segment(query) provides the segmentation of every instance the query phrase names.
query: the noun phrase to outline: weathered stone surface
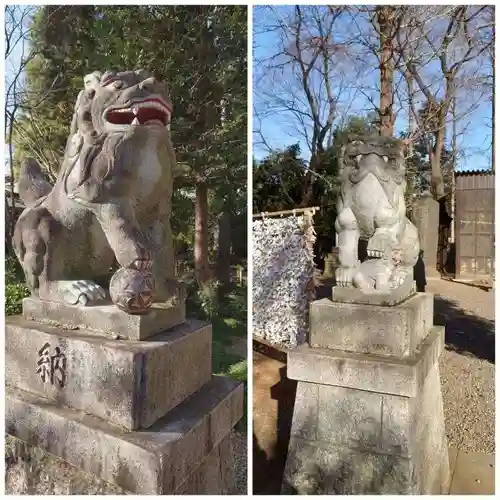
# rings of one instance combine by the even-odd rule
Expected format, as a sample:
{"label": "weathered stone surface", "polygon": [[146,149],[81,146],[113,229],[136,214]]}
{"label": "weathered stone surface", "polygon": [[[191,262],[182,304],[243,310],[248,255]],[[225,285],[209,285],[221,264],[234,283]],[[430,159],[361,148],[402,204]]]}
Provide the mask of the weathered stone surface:
{"label": "weathered stone surface", "polygon": [[312,386],[316,385],[317,397],[306,399],[312,407],[309,414],[317,415],[316,419],[305,420],[301,417],[307,413],[305,397],[295,407],[288,458],[285,475],[284,492],[304,494],[384,494],[442,494],[449,488],[450,474],[438,367],[437,362],[427,375],[425,383],[416,397],[399,396],[299,382],[298,393],[304,393],[303,386],[307,386],[308,394],[315,394]]}
{"label": "weathered stone surface", "polygon": [[[128,341],[112,340],[79,330],[67,330],[25,320],[19,316],[6,318],[6,384],[41,395],[51,401],[100,417],[129,430],[148,427],[191,394],[201,388],[212,377],[211,360],[211,326],[204,322],[192,320],[145,341]],[[51,357],[58,346],[66,362],[64,386],[60,387],[56,379],[52,385],[47,377],[44,383],[37,371],[41,348],[49,344],[46,352]],[[50,361],[44,367],[50,371]]]}
{"label": "weathered stone surface", "polygon": [[[432,326],[433,308],[433,295],[420,293],[396,306],[390,307],[357,304],[333,303],[327,299],[312,304],[310,317],[311,325],[310,344],[320,343],[323,348],[304,346],[288,351],[287,376],[298,382],[289,447],[282,492],[300,494],[443,494],[449,491],[450,473],[438,360],[444,346],[444,327]],[[384,338],[384,328],[392,336]]]}
{"label": "weathered stone surface", "polygon": [[186,322],[185,307],[185,302],[180,302],[175,305],[154,304],[147,314],[132,315],[120,310],[114,305],[110,304],[85,307],[36,299],[31,297],[23,299],[23,318],[68,329],[80,329],[92,332],[108,334],[114,336],[118,335],[121,339],[138,340],[144,340],[166,330]]}
{"label": "weathered stone surface", "polygon": [[450,482],[450,473],[447,440],[446,436],[439,370],[438,364],[433,364],[426,378],[419,396],[413,403],[415,405],[413,426],[411,437],[417,444],[414,448],[415,452],[416,472],[421,488],[421,492],[440,493],[448,490]]}
{"label": "weathered stone surface", "polygon": [[215,377],[208,384],[170,412],[153,426],[146,430],[127,432],[96,417],[77,411],[52,404],[44,398],[17,389],[7,388],[6,409],[6,432],[63,459],[88,473],[96,475],[134,493],[141,494],[172,494],[181,488],[189,477],[196,472],[205,459],[226,437],[243,414],[243,384],[223,377]]}
{"label": "weathered stone surface", "polygon": [[402,285],[392,290],[380,292],[373,290],[364,291],[358,288],[336,287],[332,287],[332,298],[334,302],[363,304],[368,305],[393,306],[400,304],[411,296],[416,293],[416,287],[412,276],[407,276]]}
{"label": "weathered stone surface", "polygon": [[382,411],[382,398],[381,394],[366,392],[340,387],[320,385],[319,389],[318,404],[318,440],[366,450],[372,448],[376,448],[380,439]]}
{"label": "weathered stone surface", "polygon": [[408,458],[380,454],[338,446],[333,446],[327,442],[316,441],[312,442],[294,436],[290,440],[288,460],[285,470],[282,494],[334,494],[338,495],[385,494],[411,494],[416,492],[411,482],[412,472],[412,466]]}
{"label": "weathered stone surface", "polygon": [[433,294],[419,293],[399,304],[393,307],[357,304],[350,304],[334,302],[327,298],[315,301],[310,305],[310,332],[309,343],[312,347],[341,350],[362,353],[378,354],[398,356],[410,356],[427,335],[431,328],[433,319]]}
{"label": "weathered stone surface", "polygon": [[416,404],[419,397],[413,398],[402,396],[382,394],[380,441],[379,450],[387,453],[409,457],[414,455],[416,450],[411,448],[412,444],[416,444],[415,435]]}
{"label": "weathered stone surface", "polygon": [[421,388],[430,369],[434,366],[444,346],[444,327],[435,326],[414,355],[402,358],[369,354],[362,354],[336,350],[311,348],[305,345],[288,352],[287,376],[291,379],[327,385],[332,385],[381,393],[408,396],[416,396]]}
{"label": "weathered stone surface", "polygon": [[297,385],[292,424],[291,431],[291,435],[293,435],[307,439],[317,439],[318,423],[318,398],[319,386],[316,384],[303,382],[299,382]]}
{"label": "weathered stone surface", "polygon": [[218,446],[214,448],[197,469],[189,476],[181,487],[177,489],[175,493],[185,495],[213,495],[236,494],[234,470],[232,463],[233,459],[231,441],[229,435],[222,440]]}
{"label": "weathered stone surface", "polygon": [[288,354],[289,377],[299,380],[283,489],[283,493],[314,494],[440,494],[448,491],[450,476],[438,362],[444,339],[444,327],[434,327],[414,356],[399,360],[400,373],[393,368],[398,359],[388,357],[299,348]]}
{"label": "weathered stone surface", "polygon": [[10,435],[6,435],[5,442],[5,495],[125,495],[130,493],[116,485],[93,475],[89,474],[61,459],[44,451],[38,447],[32,446]]}
{"label": "weathered stone surface", "polygon": [[427,276],[439,276],[437,269],[438,233],[439,233],[439,204],[429,193],[429,195],[418,198],[413,205],[412,216],[412,220],[418,230],[420,244],[420,248],[423,252],[423,258]]}

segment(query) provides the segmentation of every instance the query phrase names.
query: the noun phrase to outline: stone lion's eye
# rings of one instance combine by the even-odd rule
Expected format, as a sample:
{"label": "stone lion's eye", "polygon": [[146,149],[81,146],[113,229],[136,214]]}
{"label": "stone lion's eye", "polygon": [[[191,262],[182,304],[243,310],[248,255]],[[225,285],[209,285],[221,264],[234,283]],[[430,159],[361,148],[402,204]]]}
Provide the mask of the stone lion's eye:
{"label": "stone lion's eye", "polygon": [[119,80],[115,80],[113,83],[113,87],[118,90],[122,88],[123,86],[123,81]]}

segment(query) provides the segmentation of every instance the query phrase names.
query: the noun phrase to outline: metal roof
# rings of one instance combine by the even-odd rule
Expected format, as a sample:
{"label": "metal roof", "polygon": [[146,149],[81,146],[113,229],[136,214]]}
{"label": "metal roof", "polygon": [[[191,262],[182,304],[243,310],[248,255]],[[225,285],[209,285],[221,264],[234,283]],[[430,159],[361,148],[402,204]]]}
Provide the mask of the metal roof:
{"label": "metal roof", "polygon": [[459,176],[478,175],[495,175],[495,172],[492,170],[469,170],[465,171],[455,171],[455,176]]}

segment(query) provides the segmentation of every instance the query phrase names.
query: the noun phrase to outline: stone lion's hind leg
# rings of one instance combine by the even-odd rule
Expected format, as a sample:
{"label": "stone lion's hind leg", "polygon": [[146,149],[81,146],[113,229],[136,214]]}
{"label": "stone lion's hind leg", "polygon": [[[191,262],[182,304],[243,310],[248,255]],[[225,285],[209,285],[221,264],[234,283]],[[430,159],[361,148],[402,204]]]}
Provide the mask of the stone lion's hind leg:
{"label": "stone lion's hind leg", "polygon": [[33,295],[37,295],[39,287],[39,277],[43,274],[45,266],[45,258],[47,251],[47,247],[43,232],[39,230],[42,221],[53,216],[44,208],[38,207],[29,210],[21,215],[15,227],[13,241],[14,250],[25,275],[27,285]]}
{"label": "stone lion's hind leg", "polygon": [[405,227],[403,236],[401,241],[402,255],[402,263],[403,265],[413,269],[418,259],[420,248],[418,233],[417,229],[412,222],[406,219]]}
{"label": "stone lion's hind leg", "polygon": [[16,226],[14,240],[14,245],[25,274],[28,285],[33,295],[37,296],[41,299],[56,302],[87,305],[89,303],[103,300],[106,296],[104,289],[90,280],[67,279],[71,276],[69,260],[74,268],[74,253],[67,251],[68,240],[72,241],[71,236],[64,233],[64,228],[48,209],[43,206],[39,206],[30,210],[21,218]]}

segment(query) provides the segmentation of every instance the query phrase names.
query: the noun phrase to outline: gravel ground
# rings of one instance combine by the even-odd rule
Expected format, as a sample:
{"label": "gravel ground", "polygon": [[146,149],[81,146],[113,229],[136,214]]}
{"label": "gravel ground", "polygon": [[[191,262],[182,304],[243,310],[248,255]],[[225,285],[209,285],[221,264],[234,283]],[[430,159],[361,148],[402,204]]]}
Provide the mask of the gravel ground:
{"label": "gravel ground", "polygon": [[440,363],[445,420],[449,445],[468,452],[474,451],[488,453],[495,453],[495,400],[494,385],[495,377],[494,354],[494,291],[485,291],[479,288],[443,280],[429,280],[427,290],[435,294],[435,323],[446,326],[446,349],[441,356]]}
{"label": "gravel ground", "polygon": [[233,453],[235,465],[236,487],[236,494],[241,495],[247,495],[247,480],[248,476],[247,471],[247,434],[233,431],[232,436]]}

